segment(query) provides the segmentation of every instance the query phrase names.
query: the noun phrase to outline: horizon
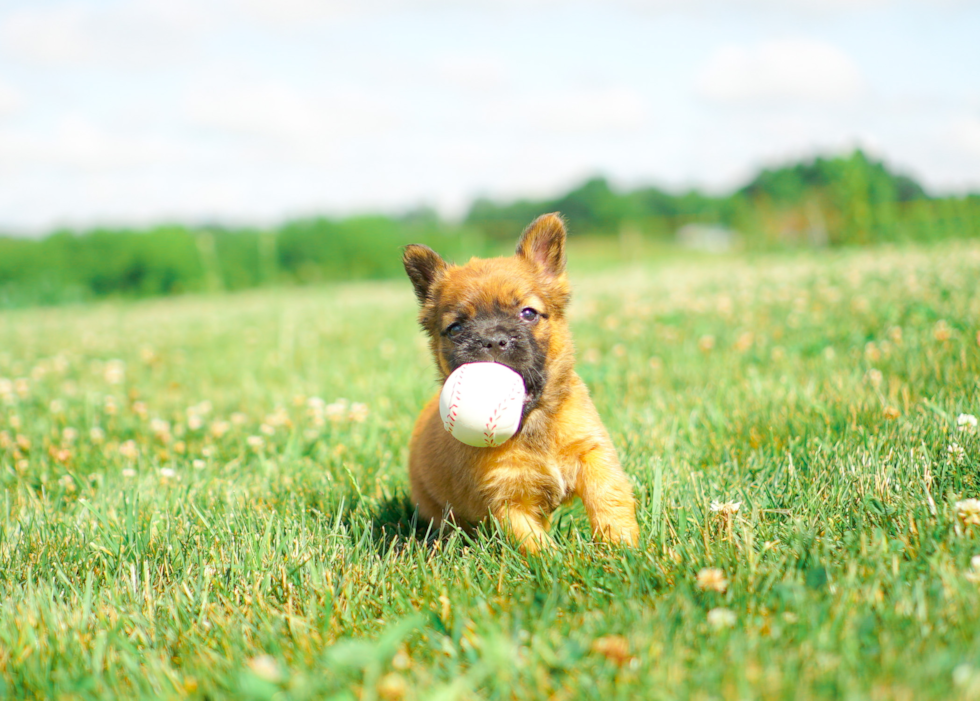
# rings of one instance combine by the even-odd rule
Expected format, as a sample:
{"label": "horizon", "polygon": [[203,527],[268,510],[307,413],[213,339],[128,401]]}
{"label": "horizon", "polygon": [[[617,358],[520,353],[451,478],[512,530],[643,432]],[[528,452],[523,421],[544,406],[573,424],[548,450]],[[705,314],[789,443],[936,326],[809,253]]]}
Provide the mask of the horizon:
{"label": "horizon", "polygon": [[[873,163],[880,163],[892,177],[901,177],[909,175],[886,162],[855,147],[855,149],[837,154],[816,154],[795,160],[772,164],[763,164],[743,182],[736,183],[728,190],[711,192],[694,187],[662,187],[656,183],[636,183],[630,187],[620,187],[604,174],[596,173],[559,190],[536,197],[517,197],[506,200],[476,197],[457,216],[447,215],[424,205],[407,206],[393,209],[353,211],[342,214],[318,211],[305,212],[262,224],[246,221],[207,219],[196,220],[160,219],[144,223],[114,222],[96,222],[78,226],[64,225],[37,231],[21,232],[0,229],[0,237],[34,239],[41,239],[60,233],[83,234],[96,231],[150,230],[173,227],[189,229],[242,230],[274,230],[295,222],[323,219],[334,221],[379,217],[397,221],[419,213],[432,212],[440,222],[453,226],[463,226],[474,205],[482,200],[491,202],[493,206],[505,207],[522,202],[540,202],[546,210],[557,200],[597,180],[605,182],[614,193],[620,196],[647,189],[653,189],[675,198],[692,193],[718,199],[733,197],[754,183],[765,172],[772,172],[818,161],[847,158],[861,152]],[[951,194],[930,192],[923,188],[926,198],[939,199],[952,196],[980,197],[980,189]],[[922,184],[911,178],[918,186]]]}
{"label": "horizon", "polygon": [[551,198],[593,177],[604,177],[618,191],[652,186],[672,193],[696,189],[714,196],[740,188],[762,169],[861,149],[893,171],[911,177],[934,196],[980,191],[980,83],[971,70],[980,63],[980,3],[870,0],[854,3],[787,2],[533,3],[529,6],[487,2],[463,9],[443,2],[413,2],[394,10],[378,3],[251,0],[238,5],[216,0],[47,0],[10,2],[0,13],[0,233],[36,237],[55,230],[202,222],[263,227],[307,216],[392,215],[426,207],[452,222],[480,197],[498,201]]}

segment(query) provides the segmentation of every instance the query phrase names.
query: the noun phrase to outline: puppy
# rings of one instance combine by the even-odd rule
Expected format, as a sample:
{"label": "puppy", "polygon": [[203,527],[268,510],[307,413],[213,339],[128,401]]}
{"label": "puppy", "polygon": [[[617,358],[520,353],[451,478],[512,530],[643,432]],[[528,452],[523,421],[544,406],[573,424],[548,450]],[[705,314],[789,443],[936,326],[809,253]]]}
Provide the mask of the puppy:
{"label": "puppy", "polygon": [[506,365],[521,375],[527,390],[519,432],[496,449],[472,447],[457,441],[444,429],[439,411],[439,393],[426,404],[416,423],[410,443],[409,469],[412,499],[421,517],[438,526],[445,518],[469,529],[489,516],[495,518],[526,552],[534,552],[553,543],[547,534],[551,514],[561,504],[576,495],[582,499],[595,537],[617,543],[638,544],[638,531],[631,485],[621,468],[615,450],[583,383],[574,370],[574,351],[565,316],[570,290],[566,275],[565,226],[558,214],[543,214],[524,230],[513,257],[471,260],[463,266],[449,264],[427,246],[411,245],[404,250],[403,263],[420,303],[419,322],[430,338],[430,345],[442,382],[461,364],[488,360]]}

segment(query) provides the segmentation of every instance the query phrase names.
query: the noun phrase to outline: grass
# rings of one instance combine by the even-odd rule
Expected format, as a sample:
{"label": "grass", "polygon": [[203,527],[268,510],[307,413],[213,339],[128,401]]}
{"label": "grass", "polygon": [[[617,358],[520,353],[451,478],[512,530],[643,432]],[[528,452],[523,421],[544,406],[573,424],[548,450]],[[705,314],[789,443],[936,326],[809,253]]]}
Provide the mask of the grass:
{"label": "grass", "polygon": [[636,486],[643,544],[633,552],[593,544],[580,505],[563,506],[556,523],[557,553],[526,559],[489,527],[472,541],[454,533],[434,543],[416,534],[406,493],[406,444],[415,414],[436,387],[407,282],[2,312],[0,320],[0,694],[15,698],[548,699],[596,698],[935,699],[980,698],[980,573],[970,562],[980,551],[980,528],[957,502],[980,495],[980,434],[957,424],[961,414],[980,415],[980,244],[962,244],[649,265],[578,274],[572,314],[582,373]]}

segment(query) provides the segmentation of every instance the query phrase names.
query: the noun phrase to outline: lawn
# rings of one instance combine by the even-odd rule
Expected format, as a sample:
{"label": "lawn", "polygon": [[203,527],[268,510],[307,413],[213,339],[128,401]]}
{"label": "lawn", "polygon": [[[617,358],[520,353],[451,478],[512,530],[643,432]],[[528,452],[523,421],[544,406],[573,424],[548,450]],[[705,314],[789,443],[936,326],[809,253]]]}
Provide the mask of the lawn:
{"label": "lawn", "polygon": [[17,698],[378,699],[921,699],[980,698],[980,559],[980,476],[980,243],[657,262],[574,272],[571,320],[583,375],[635,485],[642,544],[634,551],[593,544],[581,506],[569,503],[556,516],[557,551],[527,559],[489,526],[472,540],[454,532],[432,539],[414,529],[405,473],[408,433],[423,402],[438,388],[406,281],[0,312],[0,695]]}

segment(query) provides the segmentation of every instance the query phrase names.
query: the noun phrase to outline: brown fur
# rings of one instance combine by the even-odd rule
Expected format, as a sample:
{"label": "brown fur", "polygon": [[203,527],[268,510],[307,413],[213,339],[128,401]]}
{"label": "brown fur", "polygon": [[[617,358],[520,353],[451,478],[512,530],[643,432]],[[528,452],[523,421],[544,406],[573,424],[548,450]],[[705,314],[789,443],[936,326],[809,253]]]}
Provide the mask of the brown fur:
{"label": "brown fur", "polygon": [[621,468],[615,450],[580,377],[574,372],[574,351],[564,312],[570,292],[565,270],[565,227],[558,214],[540,216],[524,231],[513,258],[472,259],[464,266],[450,265],[425,246],[407,246],[403,261],[421,303],[419,321],[430,337],[430,346],[443,382],[452,371],[453,340],[443,331],[458,319],[469,319],[493,309],[516,318],[523,308],[531,307],[542,313],[531,331],[537,348],[544,352],[545,384],[533,406],[528,406],[519,433],[498,448],[476,448],[458,442],[444,428],[440,417],[438,393],[424,406],[411,437],[409,465],[412,498],[421,516],[438,526],[446,517],[467,528],[492,515],[529,552],[552,544],[547,534],[551,514],[561,504],[576,495],[582,499],[596,538],[637,545],[638,533],[631,485]]}

